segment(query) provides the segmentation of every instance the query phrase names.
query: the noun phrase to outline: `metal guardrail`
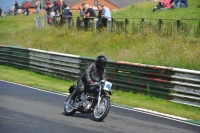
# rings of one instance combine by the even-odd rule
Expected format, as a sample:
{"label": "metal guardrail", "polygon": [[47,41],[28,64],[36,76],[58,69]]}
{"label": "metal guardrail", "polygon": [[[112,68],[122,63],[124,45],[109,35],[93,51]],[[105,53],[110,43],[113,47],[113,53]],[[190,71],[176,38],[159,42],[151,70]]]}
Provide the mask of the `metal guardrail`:
{"label": "metal guardrail", "polygon": [[198,105],[196,106],[200,107],[200,72],[198,71],[183,69],[174,68],[171,70],[175,73],[174,74],[172,77],[171,75],[172,79],[171,83],[175,86],[172,88],[173,92],[172,94],[173,98],[172,101],[180,103],[183,103],[189,105]]}
{"label": "metal guardrail", "polygon": [[[106,67],[108,80],[113,83],[114,89],[119,90],[132,92],[137,93],[143,93],[152,95],[158,97],[164,98],[171,101],[189,105],[193,106],[200,107],[200,71],[191,70],[174,68],[170,67],[157,66],[134,63],[119,61],[113,61],[109,60]],[[88,63],[93,61],[96,59],[87,57],[82,57],[74,55],[57,53],[34,49],[26,49],[18,47],[14,47],[10,46],[9,47],[0,45],[0,64],[7,65],[30,70],[44,74],[50,75],[59,78],[72,80],[76,81],[81,74],[85,69]]]}
{"label": "metal guardrail", "polygon": [[76,79],[78,78],[80,74],[80,70],[79,65],[80,61],[81,61],[78,56],[63,54],[56,53],[33,49],[29,49],[30,53],[29,54],[30,58],[29,56],[30,61],[29,62],[29,66],[30,70],[36,71],[42,73],[57,77],[62,78],[73,79],[71,80]]}

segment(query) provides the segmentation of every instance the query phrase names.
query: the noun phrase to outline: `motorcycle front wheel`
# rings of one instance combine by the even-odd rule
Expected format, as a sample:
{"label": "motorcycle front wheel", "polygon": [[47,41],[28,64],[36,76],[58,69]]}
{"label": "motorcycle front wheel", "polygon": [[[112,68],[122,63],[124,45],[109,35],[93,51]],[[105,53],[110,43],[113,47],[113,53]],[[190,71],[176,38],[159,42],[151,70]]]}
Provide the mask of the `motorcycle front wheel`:
{"label": "motorcycle front wheel", "polygon": [[[74,115],[73,114],[77,111],[69,107],[65,104],[64,105],[64,114],[68,116]],[[70,96],[68,96],[65,103],[67,103],[68,100]]]}
{"label": "motorcycle front wheel", "polygon": [[103,96],[100,102],[100,106],[98,109],[98,103],[96,104],[94,110],[93,111],[93,115],[92,113],[93,117],[93,120],[98,121],[102,121],[107,115],[110,109],[110,99],[108,97],[104,96],[104,98]]}

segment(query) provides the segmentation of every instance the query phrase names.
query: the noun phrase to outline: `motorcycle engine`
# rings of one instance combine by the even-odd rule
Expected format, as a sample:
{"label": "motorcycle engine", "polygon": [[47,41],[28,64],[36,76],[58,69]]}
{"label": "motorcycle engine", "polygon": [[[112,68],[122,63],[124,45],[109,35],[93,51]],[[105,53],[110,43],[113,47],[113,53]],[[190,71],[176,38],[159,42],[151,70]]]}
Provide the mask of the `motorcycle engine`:
{"label": "motorcycle engine", "polygon": [[90,109],[90,108],[92,104],[88,101],[84,101],[82,105],[83,105],[84,109],[86,110]]}
{"label": "motorcycle engine", "polygon": [[92,104],[92,102],[88,101],[89,96],[90,98],[89,94],[85,93],[87,94],[82,93],[81,98],[82,102],[82,106],[84,109],[85,112],[86,110],[87,112],[88,108],[89,110]]}

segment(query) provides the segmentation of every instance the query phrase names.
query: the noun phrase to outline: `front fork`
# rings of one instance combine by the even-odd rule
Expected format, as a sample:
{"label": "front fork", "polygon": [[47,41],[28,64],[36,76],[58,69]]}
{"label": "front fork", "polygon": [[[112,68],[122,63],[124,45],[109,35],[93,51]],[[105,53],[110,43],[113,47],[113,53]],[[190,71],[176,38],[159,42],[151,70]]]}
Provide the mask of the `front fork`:
{"label": "front fork", "polygon": [[98,108],[100,108],[101,95],[101,91],[99,91],[98,98]]}

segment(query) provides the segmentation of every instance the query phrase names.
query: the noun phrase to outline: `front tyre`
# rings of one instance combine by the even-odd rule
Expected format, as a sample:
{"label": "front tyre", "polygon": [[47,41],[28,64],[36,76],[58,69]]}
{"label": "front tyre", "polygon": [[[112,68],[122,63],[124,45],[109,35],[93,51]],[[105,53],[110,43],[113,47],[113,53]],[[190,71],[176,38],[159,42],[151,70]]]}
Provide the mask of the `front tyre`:
{"label": "front tyre", "polygon": [[104,98],[103,96],[100,102],[100,108],[98,108],[98,102],[96,105],[93,111],[93,115],[92,113],[93,116],[93,120],[98,121],[102,121],[107,115],[110,109],[110,99],[108,97],[104,96]]}
{"label": "front tyre", "polygon": [[[65,104],[64,105],[64,114],[68,116],[74,115],[73,114],[77,111],[69,107]],[[68,100],[71,95],[70,94],[67,98],[65,103],[67,103]]]}

